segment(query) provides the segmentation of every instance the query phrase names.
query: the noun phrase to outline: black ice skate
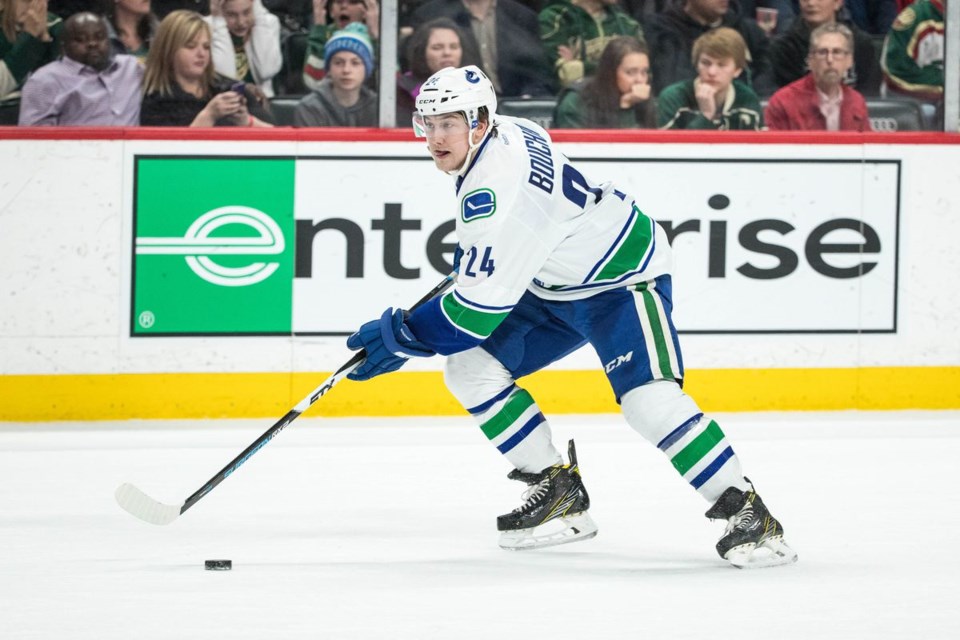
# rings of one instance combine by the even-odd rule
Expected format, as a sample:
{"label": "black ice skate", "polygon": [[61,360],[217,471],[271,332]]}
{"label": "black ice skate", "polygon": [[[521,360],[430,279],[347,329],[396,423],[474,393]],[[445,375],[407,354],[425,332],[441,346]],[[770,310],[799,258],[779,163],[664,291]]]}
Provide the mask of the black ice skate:
{"label": "black ice skate", "polygon": [[524,473],[516,469],[508,474],[508,478],[522,481],[530,485],[524,495],[525,503],[510,513],[497,517],[497,527],[501,534],[499,544],[503,549],[522,550],[546,547],[592,538],[597,534],[597,528],[588,514],[589,498],[581,479],[577,462],[574,441],[570,440],[568,449],[569,465],[560,464],[549,467],[538,473]]}
{"label": "black ice skate", "polygon": [[724,534],[717,543],[716,548],[720,556],[739,568],[758,568],[776,566],[797,561],[797,554],[783,541],[784,529],[770,513],[759,496],[752,490],[744,492],[734,487],[729,487],[705,514],[709,519],[726,519],[728,523]]}

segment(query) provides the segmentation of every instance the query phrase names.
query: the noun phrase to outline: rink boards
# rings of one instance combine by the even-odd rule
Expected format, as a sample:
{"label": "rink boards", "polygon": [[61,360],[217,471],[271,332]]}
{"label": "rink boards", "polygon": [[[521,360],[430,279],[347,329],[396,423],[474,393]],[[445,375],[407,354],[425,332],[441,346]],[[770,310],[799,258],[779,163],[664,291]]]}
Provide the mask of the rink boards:
{"label": "rink boards", "polygon": [[[0,155],[6,168],[0,199],[0,301],[0,420],[280,416],[350,356],[343,346],[344,335],[388,306],[409,306],[448,270],[459,206],[449,178],[434,169],[421,144],[401,132],[297,131],[258,133],[212,131],[188,141],[168,138],[172,132],[144,130],[56,132],[57,140],[35,129],[0,134]],[[710,410],[960,408],[960,260],[953,246],[960,233],[960,148],[957,138],[938,134],[842,136],[827,144],[818,136],[749,134],[718,138],[660,133],[595,135],[580,132],[556,134],[565,154],[592,180],[613,179],[666,228],[674,249],[675,320],[682,333],[688,388]],[[403,415],[460,413],[442,384],[442,359],[436,358],[364,385],[343,383],[316,410],[324,415]],[[617,409],[592,350],[584,349],[526,382],[546,411],[605,412]]]}

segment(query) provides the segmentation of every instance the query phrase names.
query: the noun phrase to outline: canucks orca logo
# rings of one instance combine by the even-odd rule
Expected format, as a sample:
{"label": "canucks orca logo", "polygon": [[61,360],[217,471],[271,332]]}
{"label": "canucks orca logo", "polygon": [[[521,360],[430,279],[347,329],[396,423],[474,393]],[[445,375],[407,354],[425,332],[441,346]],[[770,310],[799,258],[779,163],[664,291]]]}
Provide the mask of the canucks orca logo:
{"label": "canucks orca logo", "polygon": [[496,209],[496,196],[492,190],[484,188],[473,191],[468,194],[463,198],[461,210],[461,219],[466,223],[476,220],[489,217],[493,215]]}
{"label": "canucks orca logo", "polygon": [[466,70],[465,75],[468,82],[475,84],[479,82],[480,78],[478,74],[472,70]]}

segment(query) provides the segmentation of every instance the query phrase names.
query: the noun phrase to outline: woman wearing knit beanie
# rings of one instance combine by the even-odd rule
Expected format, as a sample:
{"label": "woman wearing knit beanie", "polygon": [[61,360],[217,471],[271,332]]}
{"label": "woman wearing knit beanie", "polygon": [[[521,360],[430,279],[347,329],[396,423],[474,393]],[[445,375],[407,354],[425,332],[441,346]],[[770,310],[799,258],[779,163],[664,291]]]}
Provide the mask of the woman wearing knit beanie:
{"label": "woman wearing knit beanie", "polygon": [[358,23],[352,23],[332,36],[324,48],[324,62],[326,75],[313,92],[300,101],[294,114],[294,126],[311,126],[372,127],[377,125],[378,107],[377,94],[363,84],[374,71],[373,47],[366,27]]}

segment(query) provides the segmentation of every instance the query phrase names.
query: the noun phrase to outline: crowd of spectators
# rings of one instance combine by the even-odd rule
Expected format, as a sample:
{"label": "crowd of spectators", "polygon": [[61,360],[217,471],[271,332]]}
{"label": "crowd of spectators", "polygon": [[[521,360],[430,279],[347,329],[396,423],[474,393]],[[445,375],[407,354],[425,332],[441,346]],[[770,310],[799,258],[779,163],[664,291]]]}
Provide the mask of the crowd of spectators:
{"label": "crowd of spectators", "polygon": [[[476,64],[487,73],[503,101],[531,100],[552,106],[551,121],[558,128],[870,130],[870,101],[903,95],[936,110],[943,102],[944,0],[460,0],[399,0],[396,126],[409,122],[421,83],[442,67]],[[0,0],[0,124],[42,125],[267,126],[277,123],[276,99],[297,103],[288,121],[297,126],[376,126],[379,120],[380,3],[376,0]]]}

